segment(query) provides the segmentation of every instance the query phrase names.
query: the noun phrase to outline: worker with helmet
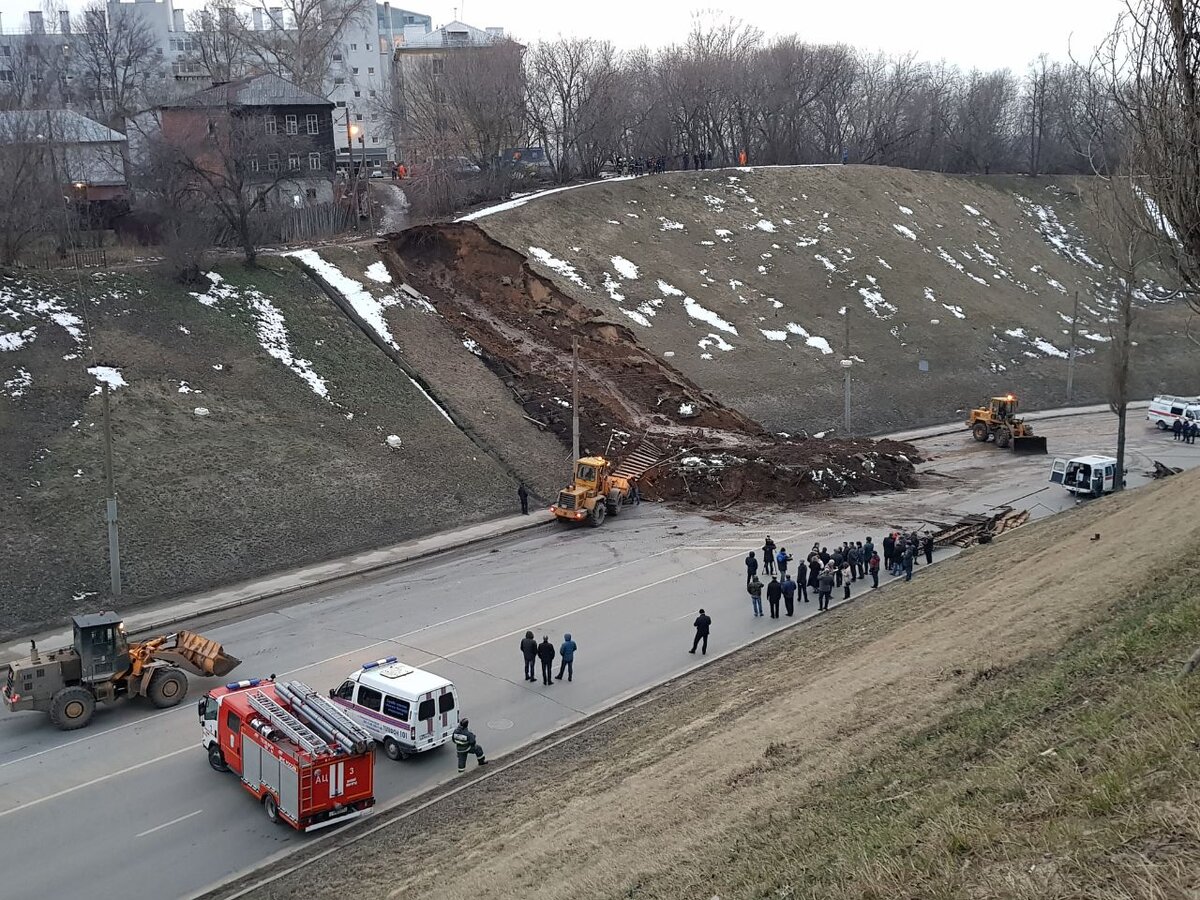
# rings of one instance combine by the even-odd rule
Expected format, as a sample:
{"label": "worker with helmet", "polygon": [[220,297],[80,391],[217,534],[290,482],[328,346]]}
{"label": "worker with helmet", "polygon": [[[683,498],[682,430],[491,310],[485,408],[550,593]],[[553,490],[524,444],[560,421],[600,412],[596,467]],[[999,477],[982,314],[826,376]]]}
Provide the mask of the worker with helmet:
{"label": "worker with helmet", "polygon": [[468,729],[469,719],[464,717],[460,720],[458,725],[451,737],[457,752],[459,773],[465,772],[468,755],[472,753],[476,756],[480,766],[488,764],[483,749],[477,742],[474,733]]}

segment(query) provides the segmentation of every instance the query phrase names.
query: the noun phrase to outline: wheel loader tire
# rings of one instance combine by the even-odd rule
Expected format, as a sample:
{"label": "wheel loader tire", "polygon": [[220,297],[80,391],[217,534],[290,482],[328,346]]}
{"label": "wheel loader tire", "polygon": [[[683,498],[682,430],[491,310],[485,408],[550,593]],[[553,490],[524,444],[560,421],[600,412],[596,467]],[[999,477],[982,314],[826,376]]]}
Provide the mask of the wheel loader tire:
{"label": "wheel loader tire", "polygon": [[164,709],[176,706],[183,700],[187,693],[188,684],[187,679],[182,671],[172,668],[164,668],[155,672],[150,681],[147,691],[147,697],[156,708]]}
{"label": "wheel loader tire", "polygon": [[263,802],[264,810],[269,820],[277,825],[280,821],[278,805],[272,794],[268,793],[264,797]]}
{"label": "wheel loader tire", "polygon": [[607,514],[614,517],[620,514],[621,502],[621,496],[619,490],[612,490],[609,495],[607,501]]}
{"label": "wheel loader tire", "polygon": [[219,745],[213,743],[208,749],[208,759],[211,768],[218,772],[229,772],[228,766],[224,760],[222,751]]}
{"label": "wheel loader tire", "polygon": [[407,759],[409,755],[395,740],[389,737],[384,740],[383,747],[384,753],[390,760],[397,761],[401,761]]}
{"label": "wheel loader tire", "polygon": [[989,429],[986,423],[982,422],[976,422],[972,428],[972,435],[975,440],[979,442],[987,442],[989,435]]}
{"label": "wheel loader tire", "polygon": [[1011,443],[1012,435],[1011,431],[1006,428],[1002,428],[997,431],[995,440],[996,446],[1003,449],[1008,447]]}
{"label": "wheel loader tire", "polygon": [[593,527],[598,527],[603,524],[607,513],[607,502],[597,502],[593,509],[588,523]]}
{"label": "wheel loader tire", "polygon": [[94,713],[96,702],[94,696],[86,688],[79,686],[69,686],[60,690],[52,697],[49,712],[50,721],[60,730],[73,730],[85,727],[90,721]]}

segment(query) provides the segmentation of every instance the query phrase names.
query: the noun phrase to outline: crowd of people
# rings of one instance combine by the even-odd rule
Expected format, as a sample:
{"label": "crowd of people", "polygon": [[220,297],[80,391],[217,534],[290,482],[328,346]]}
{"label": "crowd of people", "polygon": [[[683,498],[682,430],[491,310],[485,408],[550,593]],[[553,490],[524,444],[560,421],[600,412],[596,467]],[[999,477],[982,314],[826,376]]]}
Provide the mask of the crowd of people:
{"label": "crowd of people", "polygon": [[927,565],[933,562],[934,540],[931,533],[892,532],[883,539],[879,551],[870,535],[863,541],[845,541],[832,549],[815,542],[794,576],[788,570],[795,557],[767,536],[762,549],[761,573],[770,581],[764,584],[760,577],[760,561],[754,550],[745,559],[747,577],[746,588],[750,597],[754,617],[763,615],[762,597],[766,594],[770,617],[779,619],[781,601],[787,616],[793,616],[796,599],[808,604],[811,594],[815,594],[819,612],[828,610],[834,589],[841,588],[845,599],[850,599],[852,584],[870,579],[872,589],[878,588],[880,568],[884,569],[893,577],[902,577],[909,582],[922,554]]}
{"label": "crowd of people", "polygon": [[1195,421],[1185,422],[1180,418],[1176,418],[1171,429],[1174,435],[1174,440],[1191,444],[1195,444],[1198,434],[1200,434],[1200,425]]}
{"label": "crowd of people", "polygon": [[627,157],[619,157],[616,161],[616,167],[620,174],[625,176],[663,173],[671,169],[686,170],[690,169],[706,170],[712,162],[713,156],[712,151],[666,155]]}

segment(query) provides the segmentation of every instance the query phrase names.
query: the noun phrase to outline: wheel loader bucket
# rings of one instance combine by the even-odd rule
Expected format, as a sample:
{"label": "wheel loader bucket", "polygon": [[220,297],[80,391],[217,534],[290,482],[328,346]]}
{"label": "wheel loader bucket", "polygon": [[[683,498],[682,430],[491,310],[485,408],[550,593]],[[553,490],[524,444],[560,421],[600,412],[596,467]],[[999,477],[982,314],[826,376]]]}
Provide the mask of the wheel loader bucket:
{"label": "wheel loader bucket", "polygon": [[1014,452],[1024,454],[1044,454],[1048,453],[1047,440],[1045,436],[1032,436],[1014,437],[1012,443]]}
{"label": "wheel loader bucket", "polygon": [[221,644],[196,633],[185,631],[174,633],[174,647],[153,651],[153,657],[176,665],[196,675],[220,677],[226,675],[240,664],[241,660],[225,653]]}

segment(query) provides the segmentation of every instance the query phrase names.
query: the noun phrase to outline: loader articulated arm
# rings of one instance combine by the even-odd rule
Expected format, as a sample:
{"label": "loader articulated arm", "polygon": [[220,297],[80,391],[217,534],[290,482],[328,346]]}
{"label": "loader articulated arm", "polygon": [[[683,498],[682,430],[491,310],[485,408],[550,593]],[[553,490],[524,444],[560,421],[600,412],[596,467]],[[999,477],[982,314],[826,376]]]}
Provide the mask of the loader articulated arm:
{"label": "loader articulated arm", "polygon": [[221,677],[232,671],[242,661],[225,653],[221,644],[197,633],[180,631],[132,644],[130,650],[132,675],[136,677],[141,674],[146,665],[155,660],[169,663],[200,677]]}

